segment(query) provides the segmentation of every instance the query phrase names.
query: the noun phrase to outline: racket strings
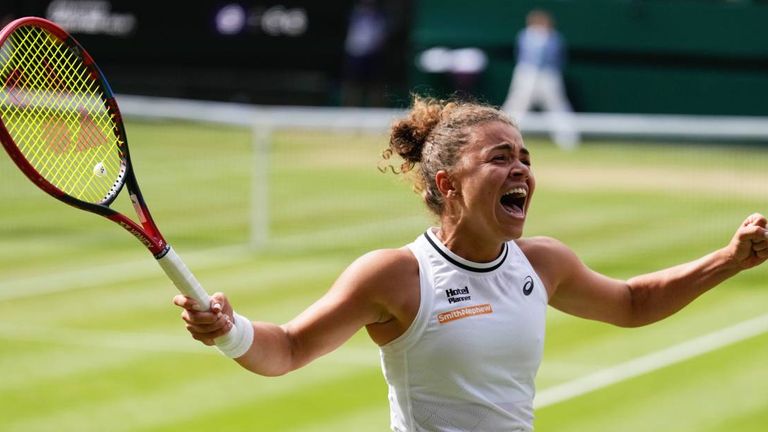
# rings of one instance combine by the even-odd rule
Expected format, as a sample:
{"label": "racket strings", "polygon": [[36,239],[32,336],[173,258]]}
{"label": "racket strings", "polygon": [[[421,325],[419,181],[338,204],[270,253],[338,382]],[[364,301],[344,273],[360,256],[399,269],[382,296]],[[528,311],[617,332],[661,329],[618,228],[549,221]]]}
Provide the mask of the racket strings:
{"label": "racket strings", "polygon": [[0,82],[4,88],[0,96],[0,114],[10,134],[25,157],[41,176],[67,194],[84,201],[98,203],[106,201],[120,188],[125,172],[125,166],[120,151],[123,146],[114,115],[105,103],[105,96],[97,76],[84,63],[80,55],[71,47],[41,29],[32,27],[20,27],[0,49]]}
{"label": "racket strings", "polygon": [[[47,100],[61,95],[74,96],[70,105],[90,108],[85,102],[89,102],[86,98],[90,96],[90,104],[101,102],[100,98],[94,101],[93,96],[98,89],[94,80],[89,79],[86,69],[82,67],[78,70],[77,66],[81,66],[80,61],[79,57],[74,56],[70,50],[59,50],[57,46],[52,44],[43,45],[48,50],[38,57],[59,59],[55,66],[44,60],[37,64],[42,68],[36,76],[44,87],[47,83],[53,91],[42,93],[50,95]],[[75,168],[74,172],[93,172],[87,168],[94,166],[93,160],[101,155],[97,152],[91,152],[91,159],[81,158],[81,166],[77,166],[77,152],[67,152],[66,146],[72,145],[67,133],[69,129],[74,129],[78,137],[76,145],[78,151],[84,150],[91,137],[83,135],[82,127],[77,131],[78,126],[82,126],[83,121],[90,118],[86,115],[78,116],[76,110],[65,110],[60,112],[62,115],[61,122],[54,123],[54,127],[48,126],[43,132],[47,132],[46,141],[52,144],[52,150],[64,156],[60,158],[49,158],[53,162],[59,162],[51,165],[52,172],[66,172],[66,167]],[[65,181],[59,185],[61,189],[66,191],[73,190],[81,195],[88,190],[96,176],[92,175],[85,176],[85,182],[80,182],[79,190],[75,189],[78,180],[83,180],[82,176],[62,176]],[[56,66],[60,66],[61,74],[57,73]],[[88,83],[92,88],[84,88]],[[97,193],[96,198],[103,198],[103,194],[99,197]],[[94,113],[94,109],[87,110]],[[65,79],[70,76],[74,79]],[[90,120],[88,124],[94,124]],[[81,109],[80,114],[85,112]],[[97,109],[102,107],[97,105]]]}

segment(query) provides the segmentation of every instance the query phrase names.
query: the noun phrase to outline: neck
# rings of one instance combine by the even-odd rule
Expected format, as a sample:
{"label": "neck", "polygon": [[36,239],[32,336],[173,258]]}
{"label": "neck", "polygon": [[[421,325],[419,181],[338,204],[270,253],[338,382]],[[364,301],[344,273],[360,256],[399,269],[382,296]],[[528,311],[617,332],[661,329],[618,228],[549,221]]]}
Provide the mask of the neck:
{"label": "neck", "polygon": [[443,221],[442,225],[437,232],[436,235],[447,248],[457,255],[467,260],[480,263],[492,261],[498,257],[502,250],[504,242],[499,240],[490,240],[484,237],[482,233],[464,227],[460,224],[453,224]]}

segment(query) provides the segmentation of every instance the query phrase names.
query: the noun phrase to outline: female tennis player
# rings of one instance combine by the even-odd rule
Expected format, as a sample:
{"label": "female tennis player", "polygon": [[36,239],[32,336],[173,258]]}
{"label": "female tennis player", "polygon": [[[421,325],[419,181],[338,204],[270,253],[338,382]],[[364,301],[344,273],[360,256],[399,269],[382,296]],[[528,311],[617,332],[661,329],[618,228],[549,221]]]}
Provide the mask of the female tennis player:
{"label": "female tennis player", "polygon": [[547,305],[576,316],[628,327],[646,325],[671,315],[708,290],[741,271],[763,263],[768,256],[765,216],[754,214],[744,219],[729,244],[697,260],[623,281],[591,271],[565,244],[548,237],[522,238],[523,229],[536,185],[529,152],[514,121],[495,108],[467,102],[446,102],[416,97],[410,113],[391,129],[390,149],[406,161],[396,172],[412,175],[429,209],[437,216],[440,225],[427,230],[404,248],[370,251],[351,264],[322,298],[285,325],[251,321],[235,313],[223,293],[214,294],[211,312],[195,311],[194,301],[181,295],[174,298],[193,337],[208,345],[234,327],[247,343],[245,352],[224,352],[247,369],[261,375],[275,376],[288,373],[337,348],[364,326],[381,351],[383,371],[388,385],[393,431],[530,431],[533,427],[534,377],[541,362]]}

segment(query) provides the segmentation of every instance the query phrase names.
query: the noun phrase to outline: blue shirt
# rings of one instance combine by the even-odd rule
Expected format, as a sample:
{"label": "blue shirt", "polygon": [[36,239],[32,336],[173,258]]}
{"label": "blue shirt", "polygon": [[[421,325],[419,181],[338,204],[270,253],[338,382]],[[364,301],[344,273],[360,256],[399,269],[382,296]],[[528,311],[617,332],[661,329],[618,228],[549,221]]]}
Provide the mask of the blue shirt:
{"label": "blue shirt", "polygon": [[562,68],[564,61],[563,41],[560,35],[556,31],[533,27],[527,27],[518,34],[517,41],[517,60],[518,64],[527,64],[538,68],[558,71]]}

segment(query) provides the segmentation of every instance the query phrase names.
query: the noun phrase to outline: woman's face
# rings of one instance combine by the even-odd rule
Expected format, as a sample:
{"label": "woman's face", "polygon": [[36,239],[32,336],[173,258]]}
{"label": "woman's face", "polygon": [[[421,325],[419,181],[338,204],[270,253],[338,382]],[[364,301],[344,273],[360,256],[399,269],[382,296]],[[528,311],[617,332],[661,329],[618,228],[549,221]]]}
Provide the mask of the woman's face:
{"label": "woman's face", "polygon": [[472,139],[461,151],[459,160],[452,176],[458,190],[457,199],[460,208],[460,223],[470,225],[473,232],[487,236],[489,240],[501,240],[506,241],[518,238],[522,235],[525,220],[535,186],[535,181],[531,168],[531,157],[529,151],[525,148],[521,134],[515,127],[499,121],[495,121],[478,125],[472,132]]}

